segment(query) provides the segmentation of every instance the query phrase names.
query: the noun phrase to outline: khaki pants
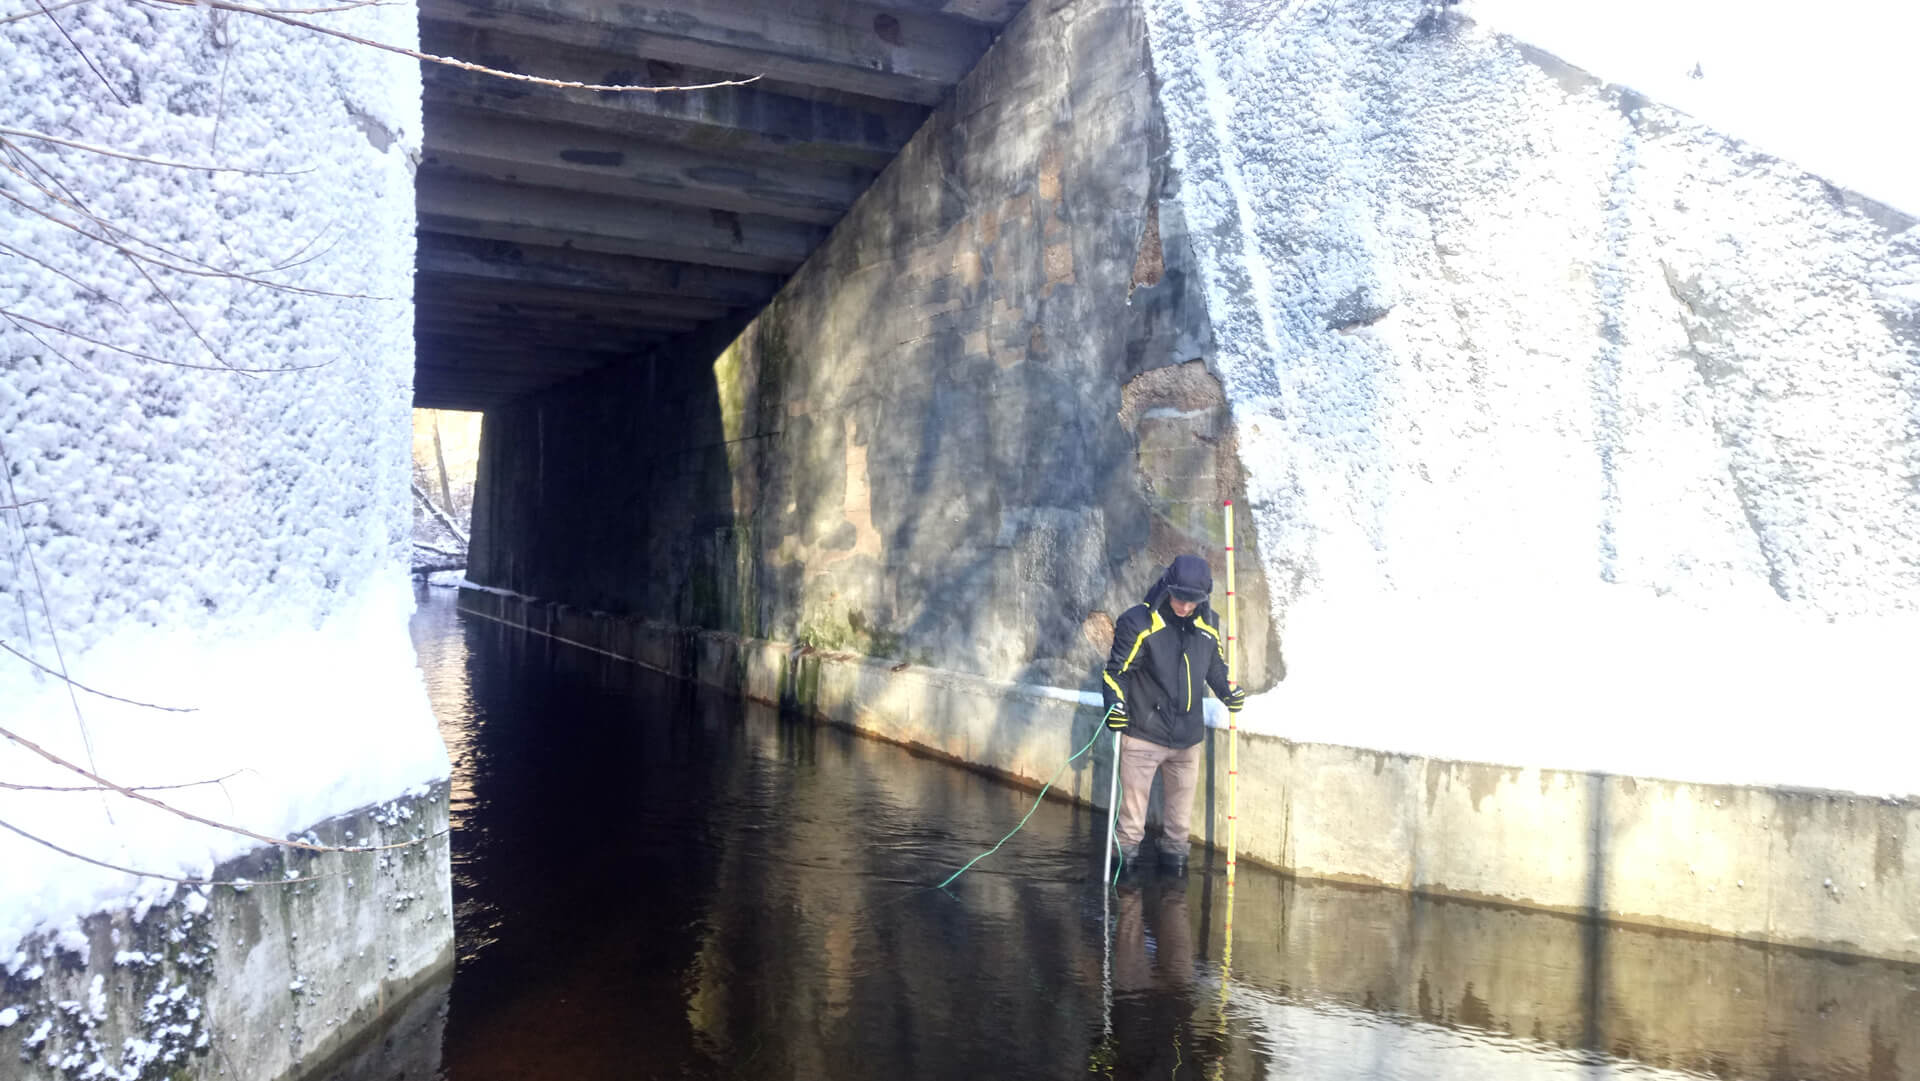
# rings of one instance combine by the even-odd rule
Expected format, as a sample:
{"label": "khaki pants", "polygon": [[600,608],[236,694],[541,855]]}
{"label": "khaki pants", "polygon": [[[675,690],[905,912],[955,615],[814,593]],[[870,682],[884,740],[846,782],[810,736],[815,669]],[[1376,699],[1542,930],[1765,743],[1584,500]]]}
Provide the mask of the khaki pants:
{"label": "khaki pants", "polygon": [[1122,798],[1117,831],[1118,843],[1130,847],[1139,845],[1143,837],[1145,815],[1155,772],[1160,772],[1163,788],[1163,851],[1184,854],[1189,843],[1190,821],[1194,794],[1199,778],[1202,744],[1183,749],[1168,748],[1122,733],[1120,766]]}

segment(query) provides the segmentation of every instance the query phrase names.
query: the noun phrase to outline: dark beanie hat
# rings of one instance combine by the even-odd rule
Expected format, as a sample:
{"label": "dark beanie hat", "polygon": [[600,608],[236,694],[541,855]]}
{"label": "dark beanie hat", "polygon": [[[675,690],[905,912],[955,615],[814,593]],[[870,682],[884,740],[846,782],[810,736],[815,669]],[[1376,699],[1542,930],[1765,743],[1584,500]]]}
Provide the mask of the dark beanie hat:
{"label": "dark beanie hat", "polygon": [[1191,554],[1183,554],[1176,557],[1167,569],[1164,580],[1174,598],[1184,601],[1205,601],[1210,594],[1212,586],[1212,575],[1207,562],[1199,556]]}

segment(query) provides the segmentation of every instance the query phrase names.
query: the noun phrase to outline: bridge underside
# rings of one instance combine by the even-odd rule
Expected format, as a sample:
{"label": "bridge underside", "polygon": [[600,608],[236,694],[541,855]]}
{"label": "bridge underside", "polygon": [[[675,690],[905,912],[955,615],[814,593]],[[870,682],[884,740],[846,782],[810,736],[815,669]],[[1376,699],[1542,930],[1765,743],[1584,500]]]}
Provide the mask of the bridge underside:
{"label": "bridge underside", "polygon": [[803,262],[1016,13],[1022,0],[801,0],[772,6],[752,0],[693,0],[605,5],[583,0],[421,0],[423,49],[548,79],[595,84],[691,85],[753,78],[749,85],[684,92],[644,93],[574,90],[510,81],[440,65],[425,65],[425,154],[419,172],[415,404],[427,408],[485,409],[594,369],[618,365],[687,333],[744,325]]}

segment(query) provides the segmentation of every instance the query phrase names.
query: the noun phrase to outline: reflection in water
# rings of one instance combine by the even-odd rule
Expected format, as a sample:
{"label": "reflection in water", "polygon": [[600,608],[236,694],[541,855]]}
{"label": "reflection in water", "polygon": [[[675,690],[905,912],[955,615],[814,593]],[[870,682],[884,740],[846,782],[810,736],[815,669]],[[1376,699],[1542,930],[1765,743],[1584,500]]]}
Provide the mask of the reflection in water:
{"label": "reflection in water", "polygon": [[[1012,842],[945,891],[925,889],[997,839],[1027,809],[1029,794],[885,745],[804,723],[452,611],[449,597],[432,595],[415,623],[422,663],[454,757],[455,877],[460,958],[438,1056],[442,1078],[1028,1078],[1529,1079],[1709,1076],[1920,1081],[1920,973],[1910,968],[1594,925],[1557,916],[1291,880],[1243,867],[1236,896],[1233,979],[1219,979],[1225,884],[1198,861],[1187,879],[1149,878],[1104,895],[1097,882],[1100,813],[1050,802]],[[360,1081],[399,1075],[371,1062],[345,1077]]]}

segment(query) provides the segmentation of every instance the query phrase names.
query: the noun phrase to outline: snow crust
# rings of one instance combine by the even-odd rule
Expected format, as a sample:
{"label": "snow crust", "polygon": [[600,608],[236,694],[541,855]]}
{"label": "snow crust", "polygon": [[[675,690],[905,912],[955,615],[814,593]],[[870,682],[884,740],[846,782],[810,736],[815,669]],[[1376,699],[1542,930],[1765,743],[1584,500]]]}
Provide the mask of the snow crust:
{"label": "snow crust", "polygon": [[1920,143],[1903,132],[1889,110],[1911,105],[1914,97],[1911,50],[1920,37],[1920,7],[1873,0],[1831,0],[1812,18],[1806,6],[1781,0],[1690,0],[1682,5],[1650,0],[1617,0],[1609,5],[1551,4],[1528,0],[1470,0],[1461,8],[1469,16],[1614,83],[1622,84],[1839,184],[1913,214],[1920,214]]}
{"label": "snow crust", "polygon": [[1678,112],[1619,92],[1444,6],[1413,2],[1246,3],[1241,0],[1150,0],[1148,29],[1187,216],[1203,275],[1289,675],[1242,714],[1243,728],[1295,738],[1468,760],[1723,783],[1803,785],[1880,794],[1920,793],[1920,726],[1912,725],[1911,658],[1920,652],[1920,229]]}
{"label": "snow crust", "polygon": [[[14,138],[105,226],[165,247],[175,267],[209,264],[336,296],[281,291],[229,278],[144,267],[10,202],[0,206],[0,308],[130,351],[210,369],[163,365],[28,323],[0,322],[0,505],[25,504],[0,513],[0,641],[103,692],[194,712],[162,712],[79,693],[14,657],[0,654],[0,724],[124,785],[167,785],[225,777],[221,784],[154,793],[179,807],[277,837],[448,774],[406,633],[414,166],[420,147],[419,77],[412,62],[319,35],[212,9],[96,4],[57,9],[62,24],[100,76],[44,17],[0,27],[0,124],[157,158],[251,169],[217,174],[160,167]],[[256,843],[101,792],[0,791],[0,819],[91,857],[163,874],[197,877]],[[6,832],[0,836],[0,950],[43,928],[84,949],[74,920],[109,905],[164,901],[171,886],[78,862]],[[406,46],[417,39],[414,6],[400,3],[317,17],[333,27]],[[14,744],[0,744],[0,780],[29,786],[88,784]],[[79,217],[6,173],[0,184],[24,202],[75,221]],[[305,370],[244,376],[226,368]]]}

